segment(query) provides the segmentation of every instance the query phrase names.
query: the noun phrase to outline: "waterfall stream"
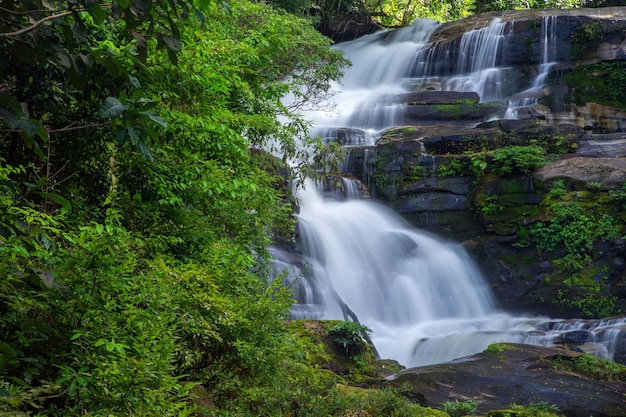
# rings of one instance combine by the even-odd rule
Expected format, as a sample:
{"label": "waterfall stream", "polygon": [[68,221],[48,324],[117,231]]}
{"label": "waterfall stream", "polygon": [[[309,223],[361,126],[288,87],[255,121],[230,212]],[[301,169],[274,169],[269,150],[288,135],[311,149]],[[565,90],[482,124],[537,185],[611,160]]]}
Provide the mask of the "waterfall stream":
{"label": "waterfall stream", "polygon": [[[610,358],[617,343],[623,343],[624,330],[612,330],[619,327],[626,328],[626,320],[602,321],[567,321],[542,317],[517,317],[500,311],[483,277],[461,247],[415,229],[390,210],[373,202],[354,198],[342,202],[325,198],[311,182],[297,194],[300,204],[299,223],[302,253],[307,265],[292,271],[285,281],[294,288],[298,302],[291,313],[294,318],[358,320],[372,330],[372,339],[381,357],[395,359],[407,367],[443,362],[478,352],[495,342],[514,342],[547,345],[559,340],[568,332],[585,330],[589,343],[602,342],[593,349]],[[410,27],[390,32],[382,32],[337,45],[353,63],[335,89],[340,92],[333,97],[337,112],[312,112],[306,115],[314,124],[313,135],[333,141],[342,132],[342,143],[349,145],[373,144],[383,129],[404,124],[403,106],[392,99],[393,95],[418,90],[470,91],[479,93],[481,100],[509,102],[512,108],[530,104],[553,64],[551,50],[556,21],[548,18],[544,20],[541,62],[533,83],[506,97],[502,85],[507,68],[502,66],[499,57],[506,46],[507,25],[496,18],[487,27],[467,32],[458,44],[459,50],[452,54],[429,44],[429,38],[439,24],[429,20],[419,20]],[[438,69],[446,56],[458,57],[452,73],[438,74]],[[290,263],[286,256],[276,250],[277,271]]]}

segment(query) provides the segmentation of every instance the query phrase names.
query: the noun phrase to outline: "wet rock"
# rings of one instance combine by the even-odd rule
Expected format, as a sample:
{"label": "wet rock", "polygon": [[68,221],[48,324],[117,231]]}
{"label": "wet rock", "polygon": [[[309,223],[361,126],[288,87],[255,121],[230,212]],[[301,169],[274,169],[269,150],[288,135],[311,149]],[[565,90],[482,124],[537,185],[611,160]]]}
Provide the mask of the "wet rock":
{"label": "wet rock", "polygon": [[576,154],[581,156],[596,157],[622,157],[626,156],[626,133],[620,133],[596,135],[588,135],[581,139],[578,149],[576,150]]}
{"label": "wet rock", "polygon": [[393,203],[395,210],[400,213],[415,212],[444,211],[461,211],[465,209],[467,198],[466,196],[446,193],[432,192],[422,193],[418,195],[401,199]]}
{"label": "wet rock", "polygon": [[577,371],[573,364],[573,359],[582,354],[566,349],[512,344],[498,345],[479,354],[442,364],[414,368],[398,373],[389,384],[394,387],[401,388],[413,398],[420,398],[420,405],[435,407],[446,401],[465,401],[469,399],[479,402],[479,413],[491,410],[505,409],[513,403],[523,405],[542,401],[558,406],[563,414],[569,417],[623,417],[626,413],[626,399],[623,394],[626,390],[626,383],[600,380]]}
{"label": "wet rock", "polygon": [[568,344],[580,344],[592,341],[595,339],[593,334],[587,331],[581,331],[574,331],[568,332],[564,334],[560,337],[559,343]]}
{"label": "wet rock", "polygon": [[471,180],[466,177],[457,177],[453,178],[428,178],[410,183],[397,191],[399,196],[436,191],[459,195],[469,195],[471,186]]}
{"label": "wet rock", "polygon": [[477,104],[480,100],[478,93],[474,92],[437,91],[422,91],[412,93],[402,94],[394,96],[390,99],[393,102],[404,103],[408,105],[450,104],[457,104],[461,103],[466,104]]}

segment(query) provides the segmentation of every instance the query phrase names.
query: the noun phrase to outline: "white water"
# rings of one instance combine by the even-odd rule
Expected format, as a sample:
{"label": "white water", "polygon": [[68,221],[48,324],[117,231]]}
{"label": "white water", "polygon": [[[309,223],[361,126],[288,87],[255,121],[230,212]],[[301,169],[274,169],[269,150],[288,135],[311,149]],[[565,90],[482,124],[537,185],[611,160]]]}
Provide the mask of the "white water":
{"label": "white water", "polygon": [[[298,195],[300,203],[300,232],[303,254],[308,264],[303,281],[294,274],[286,280],[295,288],[299,302],[292,312],[294,318],[352,319],[360,321],[372,330],[372,339],[381,357],[396,359],[407,367],[442,362],[479,352],[494,342],[520,342],[544,345],[552,344],[564,334],[576,330],[585,330],[596,352],[611,358],[614,347],[625,338],[626,318],[610,322],[563,321],[541,317],[515,317],[498,310],[484,279],[461,248],[414,229],[388,209],[365,200],[332,201],[324,199],[314,185],[309,184]],[[438,23],[426,20],[391,34],[380,33],[338,46],[354,62],[342,81],[341,92],[334,97],[339,113],[331,115],[320,112],[306,115],[316,124],[315,133],[331,140],[340,133],[346,144],[373,143],[382,129],[397,125],[403,121],[402,106],[395,103],[391,95],[407,92],[411,89],[435,85],[442,90],[477,91],[481,98],[511,100],[502,96],[501,69],[496,67],[498,53],[504,42],[505,25],[496,19],[488,27],[467,33],[460,43],[456,72],[446,77],[435,74],[436,59],[442,59],[442,53],[431,48],[427,41]],[[536,82],[528,88],[539,88],[551,66],[549,53],[544,53]],[[543,44],[546,51],[550,48],[554,25],[546,20]],[[604,343],[600,348],[595,342]]]}
{"label": "white water", "polygon": [[545,82],[550,72],[557,63],[553,59],[556,49],[556,36],[557,21],[556,16],[544,16],[542,20],[542,25],[541,54],[542,58],[541,63],[537,69],[537,74],[532,84],[529,88],[514,95],[508,102],[508,108],[505,117],[510,118],[517,118],[517,109],[534,105],[542,95]]}

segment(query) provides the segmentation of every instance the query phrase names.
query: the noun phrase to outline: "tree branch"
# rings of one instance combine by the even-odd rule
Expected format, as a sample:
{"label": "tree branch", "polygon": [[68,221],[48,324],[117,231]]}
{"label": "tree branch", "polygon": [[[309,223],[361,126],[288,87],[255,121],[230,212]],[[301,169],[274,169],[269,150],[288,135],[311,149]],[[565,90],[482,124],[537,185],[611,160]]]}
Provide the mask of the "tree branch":
{"label": "tree branch", "polygon": [[30,26],[26,27],[14,32],[4,33],[0,33],[0,37],[9,37],[18,36],[31,31],[35,29],[39,26],[47,21],[55,19],[64,17],[72,14],[74,11],[69,11],[54,15],[48,16],[37,21]]}
{"label": "tree branch", "polygon": [[[85,125],[77,126],[72,126],[70,125],[66,127],[55,129],[46,129],[47,134],[58,133],[63,133],[78,130],[88,129],[101,127],[110,126],[111,122],[106,122],[104,123],[94,123]],[[19,133],[23,131],[16,129],[0,129],[0,132],[5,133]]]}

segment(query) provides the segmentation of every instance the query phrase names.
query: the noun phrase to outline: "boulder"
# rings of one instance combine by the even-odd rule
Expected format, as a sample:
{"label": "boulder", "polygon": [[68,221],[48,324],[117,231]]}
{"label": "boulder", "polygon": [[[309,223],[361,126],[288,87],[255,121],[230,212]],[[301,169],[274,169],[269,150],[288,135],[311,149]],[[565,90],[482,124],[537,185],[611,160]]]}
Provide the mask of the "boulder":
{"label": "boulder", "polygon": [[582,354],[567,349],[513,344],[494,345],[479,354],[446,363],[409,369],[398,373],[390,378],[389,385],[402,390],[406,395],[419,401],[421,406],[436,407],[444,402],[473,400],[479,402],[478,413],[507,408],[512,404],[525,405],[542,402],[555,405],[568,417],[622,417],[626,415],[626,382],[603,380],[580,371],[574,361]]}
{"label": "boulder", "polygon": [[557,161],[549,164],[539,169],[533,174],[534,178],[545,185],[550,184],[556,180],[564,180],[571,186],[583,190],[588,183],[597,183],[601,189],[622,189],[626,181],[626,158],[596,158],[574,157]]}

